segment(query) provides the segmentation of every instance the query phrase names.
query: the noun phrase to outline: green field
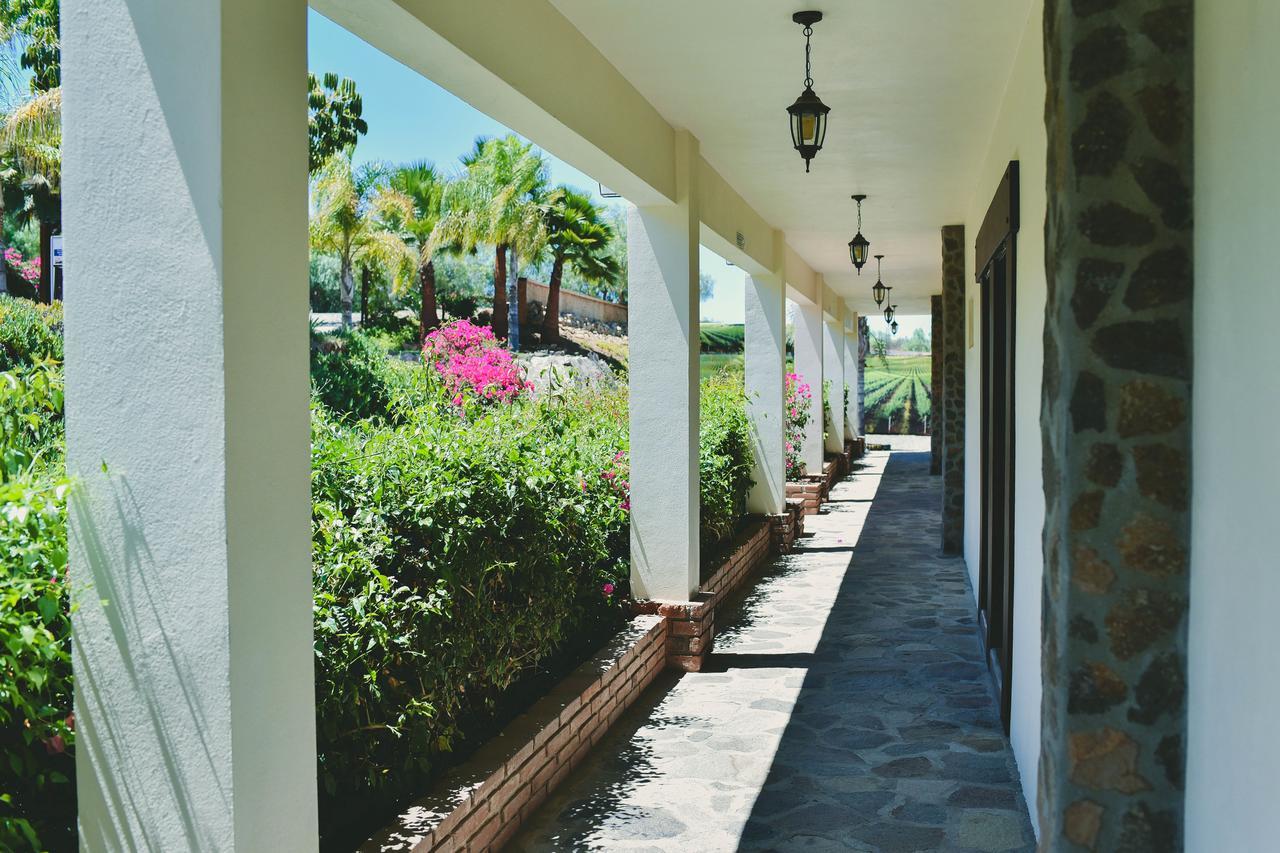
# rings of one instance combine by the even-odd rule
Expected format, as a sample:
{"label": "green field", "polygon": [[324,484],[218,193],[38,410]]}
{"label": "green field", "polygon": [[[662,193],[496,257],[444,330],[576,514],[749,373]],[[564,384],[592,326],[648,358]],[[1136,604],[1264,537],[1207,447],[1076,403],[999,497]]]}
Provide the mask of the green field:
{"label": "green field", "polygon": [[882,360],[873,356],[867,357],[864,378],[864,431],[873,434],[908,434],[923,435],[929,433],[931,410],[931,355],[889,356]]}
{"label": "green field", "polygon": [[700,329],[700,336],[701,352],[706,353],[742,353],[744,345],[744,326],[740,324],[701,324]]}
{"label": "green field", "polygon": [[743,366],[743,355],[739,353],[721,353],[703,352],[700,357],[700,376],[705,379],[725,369],[734,369],[741,373]]}

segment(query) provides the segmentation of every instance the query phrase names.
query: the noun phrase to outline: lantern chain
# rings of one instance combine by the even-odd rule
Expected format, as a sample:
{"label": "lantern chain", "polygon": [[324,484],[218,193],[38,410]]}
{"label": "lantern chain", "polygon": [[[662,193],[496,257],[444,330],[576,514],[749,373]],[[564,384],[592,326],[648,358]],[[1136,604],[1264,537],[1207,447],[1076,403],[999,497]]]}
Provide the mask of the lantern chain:
{"label": "lantern chain", "polygon": [[813,80],[811,76],[810,47],[810,38],[813,32],[812,25],[805,25],[803,30],[806,40],[806,46],[805,51],[806,61],[805,84],[806,88],[811,89],[813,85]]}

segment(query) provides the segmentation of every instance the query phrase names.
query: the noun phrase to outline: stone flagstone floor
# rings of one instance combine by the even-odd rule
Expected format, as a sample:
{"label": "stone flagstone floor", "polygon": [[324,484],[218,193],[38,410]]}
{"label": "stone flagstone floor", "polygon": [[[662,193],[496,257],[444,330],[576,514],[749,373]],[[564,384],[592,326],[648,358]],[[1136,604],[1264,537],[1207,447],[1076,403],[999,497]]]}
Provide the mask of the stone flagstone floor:
{"label": "stone flagstone floor", "polygon": [[828,851],[1034,850],[1033,835],[1008,744],[1002,735],[975,631],[974,602],[961,560],[938,556],[940,482],[928,475],[929,453],[870,453],[852,477],[837,485],[824,514],[807,517],[803,548],[766,569],[734,613],[718,614],[719,632],[710,665],[704,672],[663,677],[526,826],[510,851]]}

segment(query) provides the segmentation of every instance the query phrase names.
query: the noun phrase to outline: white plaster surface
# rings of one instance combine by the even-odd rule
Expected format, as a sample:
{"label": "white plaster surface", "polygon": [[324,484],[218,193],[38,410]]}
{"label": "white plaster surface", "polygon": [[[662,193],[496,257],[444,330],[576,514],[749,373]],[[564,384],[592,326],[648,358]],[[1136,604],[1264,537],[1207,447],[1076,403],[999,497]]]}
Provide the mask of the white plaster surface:
{"label": "white plaster surface", "polygon": [[[785,508],[785,394],[784,381],[786,330],[786,304],[784,283],[779,273],[769,275],[748,275],[745,286],[744,376],[748,413],[751,422],[754,484],[748,496],[748,509],[753,512],[777,514]],[[780,232],[774,239],[781,247],[782,241]]]}
{"label": "white plaster surface", "polygon": [[1280,829],[1276,775],[1280,752],[1275,727],[1280,699],[1280,667],[1275,649],[1280,635],[1280,563],[1276,549],[1276,511],[1280,504],[1280,456],[1274,449],[1275,426],[1280,420],[1280,389],[1277,385],[1280,345],[1274,326],[1280,307],[1275,268],[1275,236],[1280,226],[1280,160],[1275,143],[1280,136],[1280,106],[1274,81],[1280,78],[1280,5],[1266,0],[1224,0],[1197,4],[1195,23],[1195,306],[1192,477],[1192,529],[1189,643],[1189,701],[1185,845],[1189,852],[1275,850]]}
{"label": "white plaster surface", "polygon": [[631,471],[631,575],[634,595],[642,599],[685,601],[699,584],[699,453],[698,218],[694,188],[698,155],[697,141],[684,132],[677,135],[677,204],[630,209],[628,218],[630,451]]}
{"label": "white plaster surface", "polygon": [[162,4],[140,0],[77,0],[63,4],[64,208],[68,277],[78,282],[66,304],[68,467],[77,484],[71,511],[70,572],[80,607],[74,616],[79,817],[82,850],[304,850],[316,847],[316,781],[311,611],[306,249],[305,3],[232,0]]}
{"label": "white plaster surface", "polygon": [[847,322],[843,341],[845,381],[850,387],[849,401],[845,415],[847,436],[855,438],[863,433],[863,425],[858,393],[859,377],[858,351],[859,347],[858,334],[858,315],[854,312]]}
{"label": "white plaster surface", "polygon": [[801,460],[809,474],[821,474],[824,456],[821,392],[824,375],[824,321],[821,304],[796,301],[793,315],[795,371],[800,375],[802,382],[809,384],[812,394],[812,404],[811,415],[806,426],[801,451]]}
{"label": "white plaster surface", "polygon": [[830,383],[830,410],[826,415],[828,426],[826,441],[826,449],[837,453],[843,450],[846,426],[843,400],[845,377],[845,366],[842,323],[828,320],[823,323],[823,344],[825,381]]}
{"label": "white plaster surface", "polygon": [[1042,548],[1044,505],[1040,428],[1044,311],[1046,295],[1043,230],[1047,202],[1045,169],[1047,140],[1043,117],[1045,90],[1043,69],[1042,0],[1035,0],[1027,12],[1021,38],[985,157],[970,173],[976,178],[965,224],[968,288],[966,341],[971,327],[973,346],[966,350],[965,557],[975,591],[978,587],[981,410],[979,289],[974,280],[974,242],[998,184],[1010,160],[1020,161],[1020,229],[1017,236],[1015,418],[1014,641],[1010,737],[1027,801],[1035,802],[1040,745]]}

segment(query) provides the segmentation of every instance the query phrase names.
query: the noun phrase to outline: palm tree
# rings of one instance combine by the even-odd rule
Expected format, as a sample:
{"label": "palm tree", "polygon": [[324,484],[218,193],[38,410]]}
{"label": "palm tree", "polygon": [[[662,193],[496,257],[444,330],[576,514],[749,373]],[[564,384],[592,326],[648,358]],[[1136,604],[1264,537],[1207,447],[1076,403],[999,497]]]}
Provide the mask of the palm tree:
{"label": "palm tree", "polygon": [[546,242],[545,208],[549,200],[546,195],[548,167],[540,152],[512,135],[503,138],[478,140],[472,154],[463,157],[466,174],[451,185],[445,197],[446,215],[441,228],[442,239],[457,243],[462,250],[471,251],[480,243],[495,245],[494,305],[491,323],[497,337],[507,337],[513,350],[520,347],[517,290],[519,257],[532,258],[541,251]]}
{"label": "palm tree", "polygon": [[312,189],[312,212],[310,220],[310,240],[313,250],[335,253],[340,259],[340,290],[343,329],[350,329],[354,290],[354,271],[357,264],[370,273],[375,268],[394,270],[407,262],[404,244],[379,224],[374,202],[386,183],[388,169],[380,163],[366,163],[355,167],[350,148],[329,158],[318,171]]}
{"label": "palm tree", "polygon": [[34,222],[38,225],[41,264],[39,298],[52,300],[51,244],[53,233],[61,227],[61,88],[55,87],[35,94],[8,113],[0,127],[0,141],[6,166],[0,174],[3,191],[4,209],[15,212],[20,222]]}
{"label": "palm tree", "polygon": [[593,203],[589,197],[568,187],[560,186],[546,211],[547,246],[553,259],[542,336],[544,345],[559,341],[559,306],[562,277],[566,265],[570,266],[580,278],[590,282],[610,281],[620,275],[620,266],[608,250],[615,235],[614,228],[602,215],[603,211]]}
{"label": "palm tree", "polygon": [[443,213],[443,199],[448,183],[429,162],[419,161],[398,167],[392,171],[387,185],[379,193],[375,206],[385,231],[396,236],[403,244],[403,253],[411,260],[395,272],[393,285],[402,290],[410,281],[416,281],[421,294],[420,313],[420,336],[424,344],[427,332],[439,325],[436,295],[435,255],[443,248],[444,238],[441,224]]}

